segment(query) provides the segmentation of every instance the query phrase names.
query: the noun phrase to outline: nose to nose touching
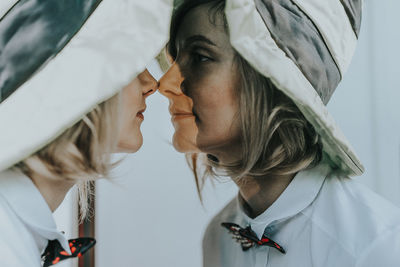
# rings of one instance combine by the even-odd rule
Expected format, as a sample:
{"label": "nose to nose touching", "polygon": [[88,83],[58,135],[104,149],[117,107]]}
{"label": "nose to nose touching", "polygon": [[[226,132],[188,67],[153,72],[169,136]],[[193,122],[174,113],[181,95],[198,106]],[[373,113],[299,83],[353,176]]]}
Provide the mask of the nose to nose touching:
{"label": "nose to nose touching", "polygon": [[158,83],[156,79],[152,76],[150,72],[146,69],[146,70],[142,72],[139,76],[139,78],[141,81],[143,90],[143,94],[144,94],[147,96],[157,91],[158,87]]}
{"label": "nose to nose touching", "polygon": [[181,88],[181,84],[183,80],[181,73],[177,64],[175,62],[160,80],[159,90],[162,94],[166,94],[171,93],[177,95],[183,94],[182,93]]}

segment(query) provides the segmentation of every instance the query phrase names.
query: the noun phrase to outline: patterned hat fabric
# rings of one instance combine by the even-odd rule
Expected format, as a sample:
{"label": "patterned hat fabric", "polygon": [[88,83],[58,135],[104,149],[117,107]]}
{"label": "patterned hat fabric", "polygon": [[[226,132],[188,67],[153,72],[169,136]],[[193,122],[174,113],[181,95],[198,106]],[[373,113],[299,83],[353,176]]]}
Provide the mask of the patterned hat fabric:
{"label": "patterned hat fabric", "polygon": [[167,42],[172,9],[172,0],[59,0],[55,1],[41,0],[1,0],[0,5],[0,171],[8,168],[29,156],[49,143],[79,120],[98,104],[113,96],[145,69],[146,64],[160,52]]}
{"label": "patterned hat fabric", "polygon": [[258,71],[273,82],[275,86],[293,100],[305,117],[315,128],[321,137],[325,156],[334,168],[349,176],[362,175],[364,168],[353,149],[328,111],[326,105],[331,97],[349,66],[356,47],[361,23],[362,0],[227,0],[225,9],[232,46]]}

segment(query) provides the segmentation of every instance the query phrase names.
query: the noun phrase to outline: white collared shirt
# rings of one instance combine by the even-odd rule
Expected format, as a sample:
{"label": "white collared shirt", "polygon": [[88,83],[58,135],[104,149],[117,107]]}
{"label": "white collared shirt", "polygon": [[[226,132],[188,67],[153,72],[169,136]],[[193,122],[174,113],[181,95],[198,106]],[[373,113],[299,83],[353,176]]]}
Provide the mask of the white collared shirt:
{"label": "white collared shirt", "polygon": [[49,240],[57,239],[65,250],[70,253],[68,241],[61,232],[58,231],[50,209],[41,194],[33,183],[30,178],[18,172],[9,170],[0,173],[0,267],[37,267],[41,266],[41,255],[46,247]]}
{"label": "white collared shirt", "polygon": [[[400,267],[400,210],[393,205],[354,180],[341,177],[333,172],[328,165],[322,163],[315,168],[299,172],[281,195],[264,213],[253,219],[246,216],[241,207],[237,198],[230,202],[211,222],[206,231],[203,242],[203,266],[209,267],[325,267]],[[241,246],[233,240],[227,229],[220,226],[222,222],[233,222],[243,227],[250,226],[260,239],[264,233],[270,238],[275,241],[286,250],[286,254],[280,253],[277,249],[268,247],[254,247],[246,251],[242,251]]]}

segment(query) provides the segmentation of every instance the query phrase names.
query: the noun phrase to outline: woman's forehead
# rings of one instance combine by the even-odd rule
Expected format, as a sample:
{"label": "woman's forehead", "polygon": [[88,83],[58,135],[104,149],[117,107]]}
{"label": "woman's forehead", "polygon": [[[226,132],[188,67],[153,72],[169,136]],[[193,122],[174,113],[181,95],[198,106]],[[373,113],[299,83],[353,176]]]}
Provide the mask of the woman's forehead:
{"label": "woman's forehead", "polygon": [[176,44],[181,47],[186,40],[193,36],[203,36],[208,39],[214,43],[218,46],[223,47],[224,45],[229,39],[225,30],[225,25],[222,14],[218,14],[221,12],[211,10],[210,4],[205,4],[194,8],[187,13],[184,17],[177,33]]}

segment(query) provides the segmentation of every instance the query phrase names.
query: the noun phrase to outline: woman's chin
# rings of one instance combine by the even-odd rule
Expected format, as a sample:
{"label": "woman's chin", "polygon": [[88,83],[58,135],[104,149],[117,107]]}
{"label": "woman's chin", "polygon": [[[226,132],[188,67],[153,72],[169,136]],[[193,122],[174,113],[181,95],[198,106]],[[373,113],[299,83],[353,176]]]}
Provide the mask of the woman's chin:
{"label": "woman's chin", "polygon": [[195,137],[191,138],[194,140],[189,140],[189,138],[185,135],[181,134],[180,132],[176,132],[173,137],[173,145],[176,151],[183,153],[193,153],[200,152],[196,146],[195,145]]}
{"label": "woman's chin", "polygon": [[143,138],[141,135],[134,138],[124,140],[120,140],[118,143],[115,153],[134,153],[136,152],[142,147],[143,143]]}
{"label": "woman's chin", "polygon": [[118,145],[118,146],[115,152],[113,153],[134,153],[138,151],[141,147],[142,146],[129,146],[123,145],[123,146]]}

